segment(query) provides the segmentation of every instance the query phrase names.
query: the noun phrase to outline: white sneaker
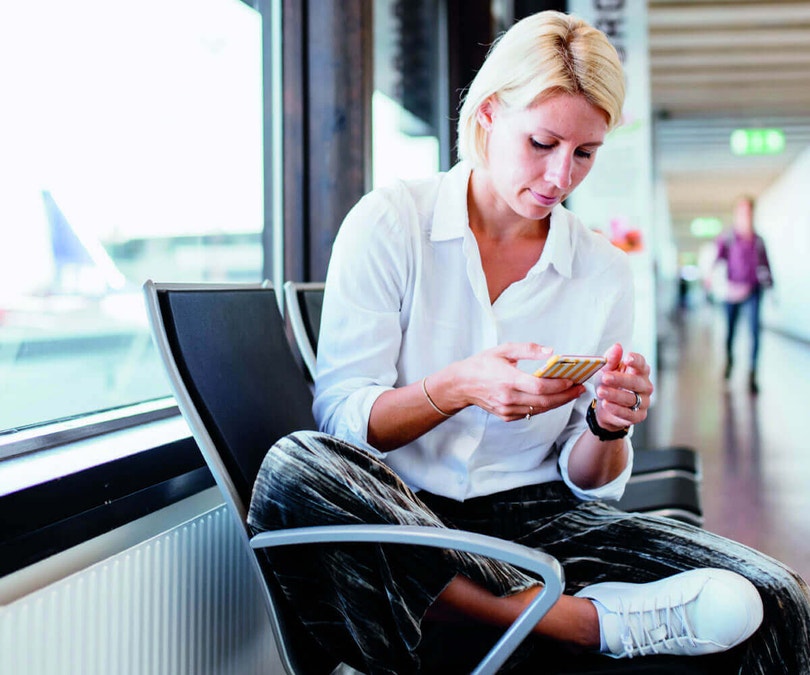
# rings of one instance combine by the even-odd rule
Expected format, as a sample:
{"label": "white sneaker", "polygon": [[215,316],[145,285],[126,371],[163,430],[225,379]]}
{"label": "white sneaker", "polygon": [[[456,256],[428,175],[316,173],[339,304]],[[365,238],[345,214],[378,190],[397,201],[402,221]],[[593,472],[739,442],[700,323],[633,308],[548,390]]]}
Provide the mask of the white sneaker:
{"label": "white sneaker", "polygon": [[763,617],[762,599],[752,583],[734,572],[716,569],[696,569],[646,584],[611,582],[594,584],[575,594],[601,604],[603,609],[601,628],[610,656],[621,658],[656,654],[679,655],[699,655],[725,651],[746,640],[759,626]]}

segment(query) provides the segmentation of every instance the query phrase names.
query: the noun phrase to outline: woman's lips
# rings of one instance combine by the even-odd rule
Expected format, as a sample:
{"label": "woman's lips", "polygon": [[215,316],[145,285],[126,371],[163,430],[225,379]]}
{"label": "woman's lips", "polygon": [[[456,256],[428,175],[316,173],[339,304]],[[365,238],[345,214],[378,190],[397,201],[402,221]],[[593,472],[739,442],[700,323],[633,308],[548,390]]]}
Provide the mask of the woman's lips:
{"label": "woman's lips", "polygon": [[543,206],[547,207],[555,205],[560,200],[559,196],[548,196],[540,194],[530,189],[530,192],[535,200]]}

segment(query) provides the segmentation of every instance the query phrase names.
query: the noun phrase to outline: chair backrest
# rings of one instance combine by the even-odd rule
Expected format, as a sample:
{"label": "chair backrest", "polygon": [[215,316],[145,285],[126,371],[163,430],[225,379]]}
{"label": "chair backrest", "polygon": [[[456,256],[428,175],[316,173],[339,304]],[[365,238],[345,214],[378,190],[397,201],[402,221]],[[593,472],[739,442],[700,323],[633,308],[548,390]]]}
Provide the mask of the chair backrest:
{"label": "chair backrest", "polygon": [[325,284],[324,282],[301,282],[287,281],[284,286],[285,308],[299,352],[306,368],[310,381],[314,381],[315,376],[317,348]]}
{"label": "chair backrest", "polygon": [[[322,663],[323,653],[301,631],[285,613],[284,604],[263,552],[256,553],[248,544],[251,534],[245,521],[253,484],[267,449],[278,439],[295,430],[316,429],[311,410],[312,393],[292,353],[274,289],[268,284],[157,284],[148,280],[144,286],[153,337],[166,369],[178,405],[226,501],[238,521],[262,586],[282,659],[289,672],[329,672],[334,665]],[[301,658],[315,661],[301,668]]]}

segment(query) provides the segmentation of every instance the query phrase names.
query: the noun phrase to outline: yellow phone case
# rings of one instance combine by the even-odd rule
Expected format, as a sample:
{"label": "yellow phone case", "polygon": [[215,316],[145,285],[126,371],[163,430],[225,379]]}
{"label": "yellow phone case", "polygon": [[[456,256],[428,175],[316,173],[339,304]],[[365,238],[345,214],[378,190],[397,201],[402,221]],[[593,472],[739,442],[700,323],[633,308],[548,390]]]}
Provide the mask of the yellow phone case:
{"label": "yellow phone case", "polygon": [[557,378],[569,379],[579,384],[584,382],[605,365],[606,359],[602,357],[590,356],[558,355],[553,355],[547,363],[533,374],[538,377]]}

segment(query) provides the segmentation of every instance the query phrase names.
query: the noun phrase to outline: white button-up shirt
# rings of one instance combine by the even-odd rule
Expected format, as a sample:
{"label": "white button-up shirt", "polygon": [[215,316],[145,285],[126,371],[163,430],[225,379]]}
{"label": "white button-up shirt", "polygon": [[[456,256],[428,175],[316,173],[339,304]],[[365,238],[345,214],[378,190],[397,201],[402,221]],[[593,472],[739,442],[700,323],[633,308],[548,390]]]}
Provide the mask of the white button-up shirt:
{"label": "white button-up shirt", "polygon": [[[617,341],[627,350],[632,331],[633,283],[628,258],[602,235],[589,230],[570,212],[560,205],[551,212],[550,230],[542,255],[524,278],[512,284],[491,304],[477,244],[468,222],[467,193],[470,167],[462,162],[446,173],[425,180],[400,183],[368,193],[347,215],[336,238],[328,271],[318,347],[314,413],[321,430],[367,448],[368,416],[377,397],[388,389],[413,383],[453,362],[506,342],[534,342],[553,348],[557,354],[600,354]],[[591,380],[584,395],[572,403],[542,414],[508,423],[472,405],[410,443],[389,453],[378,453],[410,487],[461,500],[525,485],[563,479],[581,499],[619,499],[632,469],[632,447],[628,437],[629,462],[623,473],[609,484],[587,491],[573,484],[567,473],[568,458],[576,440],[586,430],[585,413],[594,394]],[[518,367],[532,373],[541,363],[524,360]]]}

